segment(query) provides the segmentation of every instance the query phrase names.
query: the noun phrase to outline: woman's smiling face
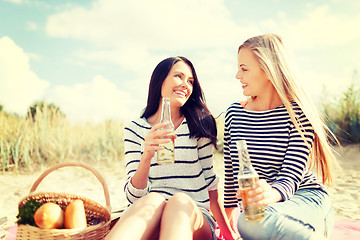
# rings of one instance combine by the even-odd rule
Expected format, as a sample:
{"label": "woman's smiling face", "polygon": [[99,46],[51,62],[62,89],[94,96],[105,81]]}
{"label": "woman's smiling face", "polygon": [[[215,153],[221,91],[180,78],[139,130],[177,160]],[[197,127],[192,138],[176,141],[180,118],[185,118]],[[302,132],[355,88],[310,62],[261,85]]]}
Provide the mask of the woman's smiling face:
{"label": "woman's smiling face", "polygon": [[178,61],[177,63],[173,65],[173,66],[169,72],[162,85],[161,93],[162,97],[170,97],[171,106],[175,106],[179,108],[185,104],[189,98],[193,90],[193,86],[194,80],[192,72],[190,67],[186,63],[182,61]]}
{"label": "woman's smiling face", "polygon": [[242,85],[244,95],[254,97],[259,95],[267,90],[269,86],[272,86],[271,81],[269,81],[265,72],[261,69],[257,59],[254,53],[246,47],[242,47],[238,54],[238,70],[236,76],[237,79],[239,79]]}

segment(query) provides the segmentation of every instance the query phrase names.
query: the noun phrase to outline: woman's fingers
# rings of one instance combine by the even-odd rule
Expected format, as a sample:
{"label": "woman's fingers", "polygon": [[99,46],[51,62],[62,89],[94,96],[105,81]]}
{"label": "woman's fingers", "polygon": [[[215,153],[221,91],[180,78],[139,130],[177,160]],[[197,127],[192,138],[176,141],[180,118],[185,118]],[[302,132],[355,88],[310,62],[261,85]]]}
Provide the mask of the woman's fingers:
{"label": "woman's fingers", "polygon": [[241,198],[242,193],[247,195],[247,203],[249,203],[260,206],[267,206],[272,203],[278,201],[276,195],[280,195],[276,189],[272,188],[270,184],[269,184],[264,180],[260,180],[255,184],[254,184],[252,189],[246,192],[242,192],[242,190],[238,189],[236,196],[237,198]]}
{"label": "woman's fingers", "polygon": [[[252,189],[247,192],[248,197],[250,198],[254,198],[260,194],[261,194],[268,190],[269,189],[271,189],[271,187],[266,181],[261,179],[258,182],[253,185]],[[241,196],[241,191],[239,188],[236,195],[237,198],[240,198]]]}
{"label": "woman's fingers", "polygon": [[151,129],[149,132],[149,133],[154,132],[155,132],[159,129],[163,128],[167,126],[167,123],[157,123],[159,124],[155,124]]}
{"label": "woman's fingers", "polygon": [[149,142],[149,146],[151,146],[156,147],[160,145],[158,144],[161,144],[166,143],[171,141],[171,139],[167,138],[160,138],[156,139],[151,139],[153,140]]}
{"label": "woman's fingers", "polygon": [[271,195],[271,190],[272,188],[265,180],[261,179],[255,184],[253,189],[248,192],[248,202],[257,205],[261,205],[266,206],[270,203]]}
{"label": "woman's fingers", "polygon": [[[145,151],[151,151],[160,150],[163,148],[158,146],[160,145],[158,144],[166,143],[172,140],[169,138],[165,138],[163,137],[171,133],[173,131],[160,129],[167,125],[162,123],[160,124],[158,124],[154,125],[145,138],[144,147],[145,145]],[[176,135],[174,135],[174,140],[176,137]]]}
{"label": "woman's fingers", "polygon": [[249,195],[252,197],[265,192],[271,190],[272,187],[265,181],[266,180],[261,179],[253,186],[253,188],[250,192],[249,190]]}
{"label": "woman's fingers", "polygon": [[151,141],[152,139],[161,138],[165,135],[171,133],[171,131],[170,130],[160,129],[164,127],[163,124],[155,124],[150,130],[145,138],[145,141]]}
{"label": "woman's fingers", "polygon": [[159,147],[160,144],[166,143],[170,141],[171,141],[171,139],[163,138],[151,138],[153,139],[148,139],[145,143],[145,148],[153,148],[162,149],[160,145]]}
{"label": "woman's fingers", "polygon": [[156,131],[152,134],[153,138],[157,138],[161,139],[162,138],[166,135],[170,134],[172,131],[168,130],[158,130]]}
{"label": "woman's fingers", "polygon": [[236,195],[236,196],[237,199],[241,198],[241,191],[242,190],[238,189]]}
{"label": "woman's fingers", "polygon": [[[164,129],[161,128],[163,128],[168,124],[166,123],[158,123],[153,126],[149,131],[147,135],[144,139],[144,152],[150,159],[154,156],[156,151],[161,150],[164,148],[159,144],[167,143],[172,140],[169,138],[164,136],[171,134],[169,133],[172,133],[172,131]],[[173,139],[177,138],[176,137],[175,133],[170,137]]]}

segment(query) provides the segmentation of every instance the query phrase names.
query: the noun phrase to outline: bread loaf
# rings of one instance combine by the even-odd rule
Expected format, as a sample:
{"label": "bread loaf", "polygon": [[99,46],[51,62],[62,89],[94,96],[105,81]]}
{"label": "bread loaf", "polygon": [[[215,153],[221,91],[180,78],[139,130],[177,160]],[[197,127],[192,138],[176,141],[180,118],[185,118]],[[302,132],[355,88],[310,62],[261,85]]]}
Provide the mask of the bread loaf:
{"label": "bread loaf", "polygon": [[70,229],[82,229],[87,227],[86,215],[85,213],[84,204],[82,200],[78,199],[73,201],[66,207],[65,212],[65,228]]}
{"label": "bread loaf", "polygon": [[50,203],[45,203],[36,210],[34,214],[34,220],[36,224],[39,228],[47,229],[58,228],[62,228],[64,223],[64,212],[59,205],[49,202]]}

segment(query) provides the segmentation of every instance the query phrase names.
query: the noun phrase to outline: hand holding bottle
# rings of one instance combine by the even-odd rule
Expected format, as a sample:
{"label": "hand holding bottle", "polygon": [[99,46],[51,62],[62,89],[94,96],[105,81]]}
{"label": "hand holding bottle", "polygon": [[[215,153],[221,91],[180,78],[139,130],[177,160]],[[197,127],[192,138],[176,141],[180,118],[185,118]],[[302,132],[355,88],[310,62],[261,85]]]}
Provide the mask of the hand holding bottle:
{"label": "hand holding bottle", "polygon": [[144,152],[143,154],[148,157],[146,158],[150,161],[153,156],[154,158],[155,152],[156,151],[161,150],[164,148],[158,144],[162,144],[167,143],[172,140],[163,137],[173,132],[170,130],[166,130],[162,129],[168,124],[164,123],[159,123],[154,125],[148,133],[144,140]]}
{"label": "hand holding bottle", "polygon": [[253,204],[257,206],[267,206],[271,204],[279,201],[283,199],[282,198],[279,192],[264,180],[260,179],[257,183],[255,183],[252,189],[248,193],[248,203]]}

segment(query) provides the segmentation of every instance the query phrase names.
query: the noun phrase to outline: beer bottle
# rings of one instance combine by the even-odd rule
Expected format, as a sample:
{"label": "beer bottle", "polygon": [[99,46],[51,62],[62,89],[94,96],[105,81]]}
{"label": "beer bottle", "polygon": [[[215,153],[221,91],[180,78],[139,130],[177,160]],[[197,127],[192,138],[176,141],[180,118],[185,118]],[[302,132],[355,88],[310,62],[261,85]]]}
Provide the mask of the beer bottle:
{"label": "beer bottle", "polygon": [[170,99],[166,97],[164,97],[162,101],[162,113],[160,122],[163,123],[167,122],[167,125],[163,128],[160,129],[165,130],[171,130],[172,132],[164,136],[164,138],[172,139],[170,140],[172,141],[165,143],[159,144],[159,146],[163,146],[163,149],[157,151],[157,160],[158,164],[173,164],[174,162],[174,126],[171,119],[170,103]]}
{"label": "beer bottle", "polygon": [[239,187],[241,195],[242,204],[246,219],[252,221],[261,220],[265,215],[264,207],[260,206],[255,206],[251,204],[248,204],[248,192],[252,189],[253,185],[259,180],[259,176],[251,164],[250,158],[248,153],[246,141],[244,140],[240,140],[236,142],[239,158],[239,172],[238,179]]}

